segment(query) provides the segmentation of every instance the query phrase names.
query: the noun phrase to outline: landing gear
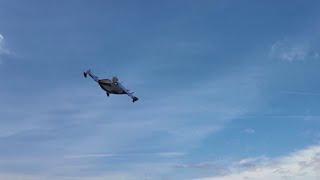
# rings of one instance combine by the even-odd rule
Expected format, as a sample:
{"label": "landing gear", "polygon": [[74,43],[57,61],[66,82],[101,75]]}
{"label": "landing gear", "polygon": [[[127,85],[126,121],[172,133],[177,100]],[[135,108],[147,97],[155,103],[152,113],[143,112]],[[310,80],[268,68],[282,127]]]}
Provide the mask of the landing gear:
{"label": "landing gear", "polygon": [[85,72],[83,72],[84,77],[86,78],[87,77],[87,73]]}
{"label": "landing gear", "polygon": [[107,91],[106,93],[109,98],[110,95]]}

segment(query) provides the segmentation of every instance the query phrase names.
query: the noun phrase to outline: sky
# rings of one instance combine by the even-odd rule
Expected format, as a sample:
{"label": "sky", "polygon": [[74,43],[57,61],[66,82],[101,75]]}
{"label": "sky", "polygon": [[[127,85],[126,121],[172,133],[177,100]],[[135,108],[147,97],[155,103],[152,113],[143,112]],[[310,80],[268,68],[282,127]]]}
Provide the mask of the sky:
{"label": "sky", "polygon": [[[131,0],[70,0],[66,1],[20,0],[0,0],[0,179],[15,180],[51,180],[154,179],[202,179],[217,180],[272,179],[315,180],[320,179],[320,86],[319,82],[320,52],[320,2],[315,0],[252,1],[248,0],[165,0],[161,1]],[[99,78],[118,77],[124,86],[133,91],[139,100],[133,104],[128,96],[112,95],[108,97],[95,82],[82,76],[82,72],[90,68]]]}

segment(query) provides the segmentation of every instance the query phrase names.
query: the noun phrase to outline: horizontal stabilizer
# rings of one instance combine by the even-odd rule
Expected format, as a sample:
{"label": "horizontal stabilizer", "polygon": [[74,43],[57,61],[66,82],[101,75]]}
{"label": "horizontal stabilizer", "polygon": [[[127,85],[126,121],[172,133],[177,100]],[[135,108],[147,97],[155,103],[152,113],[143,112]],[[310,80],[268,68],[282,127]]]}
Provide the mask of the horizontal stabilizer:
{"label": "horizontal stabilizer", "polygon": [[140,100],[138,98],[134,96],[133,98],[132,96],[132,101],[133,103],[138,100]]}

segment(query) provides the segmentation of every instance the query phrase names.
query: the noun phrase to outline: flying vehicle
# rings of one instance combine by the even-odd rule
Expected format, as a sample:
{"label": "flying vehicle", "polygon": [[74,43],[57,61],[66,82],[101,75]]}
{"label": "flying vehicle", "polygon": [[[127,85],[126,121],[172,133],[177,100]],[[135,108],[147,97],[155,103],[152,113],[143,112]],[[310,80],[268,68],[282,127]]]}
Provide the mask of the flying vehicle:
{"label": "flying vehicle", "polygon": [[100,79],[91,72],[91,70],[88,70],[82,73],[86,79],[88,75],[96,82],[98,83],[101,88],[105,91],[108,97],[112,94],[122,95],[125,94],[129,96],[132,100],[133,103],[139,99],[137,97],[132,94],[135,92],[131,92],[122,85],[119,81],[117,77],[112,77],[112,79]]}

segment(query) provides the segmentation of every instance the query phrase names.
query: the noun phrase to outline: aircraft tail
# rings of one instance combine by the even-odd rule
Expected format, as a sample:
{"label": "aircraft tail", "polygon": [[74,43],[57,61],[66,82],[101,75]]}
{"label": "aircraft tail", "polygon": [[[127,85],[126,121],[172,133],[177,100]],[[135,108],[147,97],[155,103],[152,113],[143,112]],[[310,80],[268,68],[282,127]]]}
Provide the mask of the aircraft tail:
{"label": "aircraft tail", "polygon": [[99,78],[92,73],[90,69],[84,72],[83,73],[84,77],[87,78],[88,74],[94,81],[98,82]]}
{"label": "aircraft tail", "polygon": [[138,100],[140,100],[135,96],[132,97],[132,101],[133,103]]}
{"label": "aircraft tail", "polygon": [[83,73],[84,77],[87,78],[88,74],[92,73],[91,72],[90,68],[89,70],[88,70],[84,72]]}

